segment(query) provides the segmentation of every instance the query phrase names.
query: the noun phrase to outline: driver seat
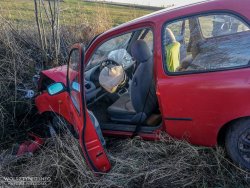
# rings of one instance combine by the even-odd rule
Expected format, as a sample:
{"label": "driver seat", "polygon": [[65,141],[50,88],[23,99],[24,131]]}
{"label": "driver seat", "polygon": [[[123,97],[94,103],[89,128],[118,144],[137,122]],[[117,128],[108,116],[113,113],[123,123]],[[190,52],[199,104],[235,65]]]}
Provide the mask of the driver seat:
{"label": "driver seat", "polygon": [[115,121],[127,123],[132,123],[134,124],[144,122],[152,113],[156,109],[158,105],[156,93],[155,88],[155,83],[153,75],[153,56],[152,52],[147,45],[145,41],[141,40],[137,40],[131,47],[131,53],[137,62],[138,66],[133,76],[132,82],[130,85],[130,94],[125,94],[122,96],[113,104],[108,108],[108,112],[112,121]]}

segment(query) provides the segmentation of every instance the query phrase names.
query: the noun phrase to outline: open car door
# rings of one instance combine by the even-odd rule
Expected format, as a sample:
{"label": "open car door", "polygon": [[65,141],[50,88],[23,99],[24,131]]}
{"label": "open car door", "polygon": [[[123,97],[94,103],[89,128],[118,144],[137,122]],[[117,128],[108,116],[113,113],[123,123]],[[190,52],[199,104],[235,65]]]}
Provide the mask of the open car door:
{"label": "open car door", "polygon": [[86,161],[89,166],[94,172],[99,173],[104,173],[109,171],[111,167],[110,163],[104,148],[101,142],[100,133],[98,135],[97,131],[93,122],[93,118],[87,109],[85,101],[84,84],[84,48],[81,44],[77,44],[73,46],[73,47],[70,53],[67,69],[67,86],[69,94],[68,100],[70,117],[71,125],[72,123],[79,136],[79,141]]}

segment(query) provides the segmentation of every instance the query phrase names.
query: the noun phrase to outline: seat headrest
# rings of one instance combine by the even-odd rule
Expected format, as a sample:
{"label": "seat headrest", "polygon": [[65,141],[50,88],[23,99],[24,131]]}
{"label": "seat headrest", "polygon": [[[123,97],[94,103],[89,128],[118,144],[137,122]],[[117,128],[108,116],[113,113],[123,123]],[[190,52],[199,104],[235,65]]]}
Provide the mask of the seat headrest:
{"label": "seat headrest", "polygon": [[176,39],[172,31],[168,28],[166,28],[165,37],[165,44],[168,44],[166,45],[176,42]]}
{"label": "seat headrest", "polygon": [[133,57],[134,57],[137,62],[142,63],[146,62],[148,60],[152,57],[152,52],[145,41],[141,40],[138,40],[134,42],[131,48],[131,53]]}

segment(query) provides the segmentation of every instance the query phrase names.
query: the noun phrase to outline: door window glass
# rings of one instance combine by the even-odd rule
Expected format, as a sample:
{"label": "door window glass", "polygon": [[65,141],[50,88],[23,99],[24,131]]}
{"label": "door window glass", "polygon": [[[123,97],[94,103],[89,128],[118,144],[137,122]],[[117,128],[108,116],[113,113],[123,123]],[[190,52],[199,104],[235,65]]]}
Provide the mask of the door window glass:
{"label": "door window glass", "polygon": [[80,63],[80,54],[78,49],[74,49],[71,53],[69,61],[68,69],[69,89],[69,93],[72,101],[74,105],[78,112],[80,112],[80,83],[79,77]]}
{"label": "door window glass", "polygon": [[98,48],[97,49],[94,54],[91,58],[87,65],[86,70],[88,70],[95,66],[99,65],[101,62],[108,59],[108,54],[109,56],[110,52],[122,49],[127,49],[132,33],[128,33],[111,39],[105,42]]}
{"label": "door window glass", "polygon": [[141,33],[140,37],[138,39],[144,40],[147,44],[148,46],[151,50],[152,52],[153,50],[153,31],[150,29],[144,29]]}
{"label": "door window glass", "polygon": [[250,62],[250,31],[248,26],[240,19],[232,15],[226,14],[211,14],[213,15],[197,16],[187,18],[173,22],[164,26],[163,41],[164,68],[169,72],[175,72],[179,73],[184,72],[201,72],[215,70],[222,70],[235,68],[239,68],[243,66],[248,66]]}

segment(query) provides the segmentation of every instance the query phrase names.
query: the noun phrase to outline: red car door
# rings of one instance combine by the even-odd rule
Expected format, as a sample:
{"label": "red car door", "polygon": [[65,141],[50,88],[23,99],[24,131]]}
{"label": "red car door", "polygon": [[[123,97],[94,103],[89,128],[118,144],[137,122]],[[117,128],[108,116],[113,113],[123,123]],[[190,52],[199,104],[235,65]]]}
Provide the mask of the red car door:
{"label": "red car door", "polygon": [[83,47],[79,44],[74,45],[70,53],[70,57],[68,62],[67,75],[67,83],[69,94],[68,98],[69,110],[71,122],[77,131],[79,135],[79,140],[85,159],[87,163],[94,172],[101,173],[109,171],[111,167],[111,165],[95,128],[86,107],[85,101],[84,88],[84,51]]}
{"label": "red car door", "polygon": [[[249,63],[250,58],[249,51],[249,26],[247,25],[234,15],[227,13],[205,13],[199,15],[181,19],[168,23],[163,26],[163,34],[162,47],[163,59],[158,65],[157,84],[158,94],[164,119],[165,127],[166,131],[171,135],[180,139],[184,138],[195,144],[209,146],[216,146],[218,133],[221,127],[229,122],[238,118],[248,116],[249,112],[249,106],[246,101],[250,90],[249,83]],[[189,45],[185,46],[178,41],[179,32]],[[186,34],[181,33],[184,20],[186,24]],[[171,69],[175,64],[177,68]]]}

